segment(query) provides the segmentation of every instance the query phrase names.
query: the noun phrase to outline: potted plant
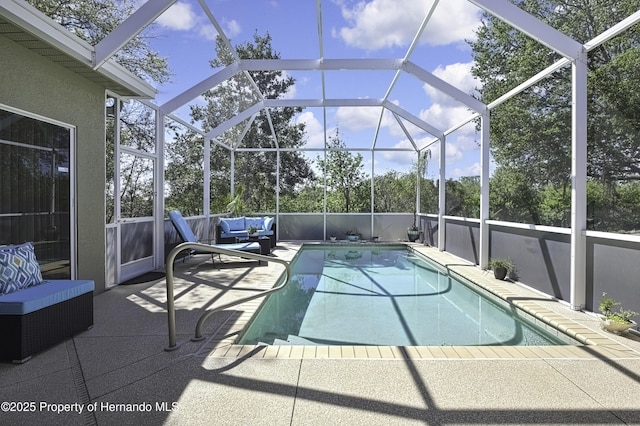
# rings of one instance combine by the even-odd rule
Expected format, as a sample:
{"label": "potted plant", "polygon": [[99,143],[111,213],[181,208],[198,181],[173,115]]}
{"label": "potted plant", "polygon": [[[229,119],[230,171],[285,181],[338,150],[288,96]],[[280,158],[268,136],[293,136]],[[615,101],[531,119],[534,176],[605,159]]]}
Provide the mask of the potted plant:
{"label": "potted plant", "polygon": [[638,314],[633,311],[620,308],[617,311],[613,308],[621,303],[607,296],[606,292],[602,292],[602,298],[599,304],[599,311],[602,313],[599,316],[602,328],[609,332],[618,333],[622,333],[637,325],[631,318]]}
{"label": "potted plant", "polygon": [[514,271],[514,264],[510,259],[506,258],[492,258],[489,263],[489,268],[494,271],[494,276],[496,279],[503,280],[507,277],[506,276]]}
{"label": "potted plant", "polygon": [[413,224],[408,227],[407,232],[408,240],[411,242],[415,242],[419,237],[421,232],[419,228],[416,224],[416,213],[414,210],[413,215]]}
{"label": "potted plant", "polygon": [[336,237],[335,235],[331,235],[330,237],[330,241],[334,242],[336,241]]}
{"label": "potted plant", "polygon": [[354,229],[348,230],[345,233],[349,241],[357,241],[361,237],[361,233],[355,228]]}
{"label": "potted plant", "polygon": [[250,226],[247,231],[248,231],[249,236],[253,236],[258,233],[258,228],[255,226]]}

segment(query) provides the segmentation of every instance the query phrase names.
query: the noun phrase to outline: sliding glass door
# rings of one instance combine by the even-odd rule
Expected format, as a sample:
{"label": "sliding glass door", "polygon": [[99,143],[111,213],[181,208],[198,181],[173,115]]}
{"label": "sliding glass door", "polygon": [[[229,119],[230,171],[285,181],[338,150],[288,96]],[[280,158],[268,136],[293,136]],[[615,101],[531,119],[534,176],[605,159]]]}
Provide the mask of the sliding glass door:
{"label": "sliding glass door", "polygon": [[75,278],[74,258],[75,236],[73,202],[73,180],[74,127],[32,116],[0,105],[0,245],[18,244],[29,241],[33,243],[44,279],[65,278]]}

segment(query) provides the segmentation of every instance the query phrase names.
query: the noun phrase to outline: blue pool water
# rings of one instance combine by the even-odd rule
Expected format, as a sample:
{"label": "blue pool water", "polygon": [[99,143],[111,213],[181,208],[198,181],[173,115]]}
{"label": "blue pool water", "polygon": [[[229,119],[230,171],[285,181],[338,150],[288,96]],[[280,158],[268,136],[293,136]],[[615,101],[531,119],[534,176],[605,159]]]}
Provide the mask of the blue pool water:
{"label": "blue pool water", "polygon": [[240,339],[238,344],[283,344],[429,346],[452,345],[554,345],[566,343],[524,319],[524,315],[515,308],[502,301],[493,300],[476,289],[448,275],[443,268],[410,251],[404,246],[372,245],[334,245],[304,246],[292,263],[292,279],[284,290],[269,296]]}

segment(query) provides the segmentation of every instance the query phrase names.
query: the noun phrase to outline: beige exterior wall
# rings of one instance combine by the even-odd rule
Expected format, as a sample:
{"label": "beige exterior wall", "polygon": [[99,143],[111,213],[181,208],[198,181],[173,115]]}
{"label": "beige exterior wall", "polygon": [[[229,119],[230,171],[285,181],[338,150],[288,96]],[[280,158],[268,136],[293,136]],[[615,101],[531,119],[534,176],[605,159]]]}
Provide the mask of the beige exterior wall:
{"label": "beige exterior wall", "polygon": [[104,194],[106,170],[105,161],[105,110],[104,106],[105,90],[83,78],[27,50],[7,39],[0,37],[0,103],[48,118],[76,126],[76,182],[77,279],[94,279],[97,293],[105,290],[105,203]]}

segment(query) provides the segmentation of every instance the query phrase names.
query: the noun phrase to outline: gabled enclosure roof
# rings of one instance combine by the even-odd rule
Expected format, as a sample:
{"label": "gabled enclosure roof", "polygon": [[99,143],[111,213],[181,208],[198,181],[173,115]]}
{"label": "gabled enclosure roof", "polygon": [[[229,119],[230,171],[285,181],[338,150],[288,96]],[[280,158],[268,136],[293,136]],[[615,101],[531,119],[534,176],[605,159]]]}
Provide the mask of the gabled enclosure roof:
{"label": "gabled enclosure roof", "polygon": [[[7,0],[0,5],[0,33],[27,48],[124,97],[155,98],[163,114],[175,114],[190,103],[197,102],[202,93],[239,75],[243,75],[258,101],[244,108],[207,133],[206,137],[212,139],[234,127],[253,120],[259,114],[266,114],[270,121],[269,110],[280,107],[335,108],[343,107],[376,108],[378,119],[373,148],[384,119],[395,121],[412,145],[409,149],[417,150],[426,147],[416,143],[410,127],[430,135],[435,141],[454,131],[514,94],[525,89],[555,70],[575,60],[585,60],[585,52],[640,20],[640,11],[597,38],[583,45],[530,15],[507,0],[418,0],[406,3],[412,10],[395,9],[394,14],[413,14],[415,28],[401,29],[414,35],[398,41],[392,15],[385,29],[389,34],[388,46],[358,46],[359,33],[353,28],[339,28],[332,21],[341,9],[343,20],[367,19],[367,8],[378,6],[375,0],[345,9],[345,2],[322,0],[279,3],[275,2],[216,2],[209,0],[151,0],[144,2],[119,26],[95,46],[91,46],[50,20],[23,0]],[[459,88],[429,70],[434,68],[434,62],[425,59],[424,46],[438,47],[438,42],[431,39],[448,32],[455,32],[457,25],[468,25],[458,11],[474,7],[477,22],[482,11],[492,14],[540,43],[541,47],[559,55],[562,59],[488,106],[479,101],[468,88]],[[236,55],[228,66],[200,71],[201,79],[191,82],[178,93],[159,99],[154,88],[115,63],[112,58],[125,44],[152,23],[161,29],[168,16],[189,8],[190,16],[209,32],[210,39],[217,37]],[[280,22],[277,7],[271,13],[260,16],[258,22],[269,32],[269,26],[292,27],[287,39],[291,44],[307,39],[307,47],[298,57],[283,55],[281,59],[261,60],[240,60],[232,48],[234,16],[228,16],[232,6],[237,17],[254,13],[258,6],[266,3],[283,8],[299,8],[299,22]],[[320,85],[314,97],[289,96],[272,99],[260,91],[250,73],[254,71],[283,71],[289,75],[313,73]],[[429,87],[432,96],[444,96],[458,104],[469,113],[457,123],[422,114],[423,108],[408,108],[408,104],[418,98],[425,108],[431,100],[419,93]],[[331,84],[344,72],[352,76],[353,86],[365,92],[341,96]],[[183,58],[190,66],[209,62],[215,55],[213,40],[208,51],[201,52],[190,50],[191,57]],[[401,98],[397,86],[414,84],[414,94]],[[452,13],[445,27],[433,19],[438,14]],[[333,46],[337,41],[349,47],[339,53]],[[174,81],[188,80],[180,75],[175,75]],[[360,18],[351,17],[357,9]],[[167,55],[184,54],[174,50]],[[282,48],[274,42],[274,50]]]}

